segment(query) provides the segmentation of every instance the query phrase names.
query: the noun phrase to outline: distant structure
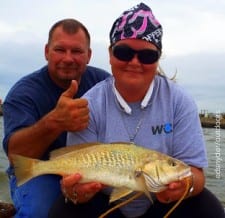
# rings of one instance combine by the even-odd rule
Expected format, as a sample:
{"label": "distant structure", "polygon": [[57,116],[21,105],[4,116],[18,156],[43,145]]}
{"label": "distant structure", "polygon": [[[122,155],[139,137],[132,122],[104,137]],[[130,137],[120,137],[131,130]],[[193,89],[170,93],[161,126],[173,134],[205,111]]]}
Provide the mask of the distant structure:
{"label": "distant structure", "polygon": [[207,118],[209,113],[207,112],[209,111],[205,109],[201,109],[200,113],[200,117],[204,117]]}
{"label": "distant structure", "polygon": [[199,114],[200,119],[202,127],[207,128],[216,128],[214,127],[219,126],[220,129],[225,129],[225,113],[223,113],[219,114],[219,116],[215,113],[209,113],[208,110],[202,109]]}

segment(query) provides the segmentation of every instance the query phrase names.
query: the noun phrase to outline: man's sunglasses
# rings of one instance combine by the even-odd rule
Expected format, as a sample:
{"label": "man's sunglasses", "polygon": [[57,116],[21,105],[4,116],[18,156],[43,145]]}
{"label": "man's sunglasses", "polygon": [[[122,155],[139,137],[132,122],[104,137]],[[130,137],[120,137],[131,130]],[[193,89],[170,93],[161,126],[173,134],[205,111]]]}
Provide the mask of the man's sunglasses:
{"label": "man's sunglasses", "polygon": [[148,49],[139,50],[135,50],[126,45],[116,45],[118,46],[113,46],[112,49],[113,55],[119,60],[128,62],[132,60],[137,53],[137,57],[140,63],[145,64],[152,64],[156,62],[159,59],[160,55],[160,51],[156,50]]}

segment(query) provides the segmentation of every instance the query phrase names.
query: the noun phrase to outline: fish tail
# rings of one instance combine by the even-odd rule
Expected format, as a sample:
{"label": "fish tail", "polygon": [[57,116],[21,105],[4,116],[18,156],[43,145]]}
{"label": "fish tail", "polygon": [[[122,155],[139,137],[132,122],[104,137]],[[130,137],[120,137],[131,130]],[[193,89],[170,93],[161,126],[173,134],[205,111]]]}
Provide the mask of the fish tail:
{"label": "fish tail", "polygon": [[37,176],[34,172],[33,168],[40,160],[30,158],[19,155],[15,155],[15,154],[11,156],[13,164],[15,170],[15,174],[17,179],[17,185],[19,186],[25,183],[34,177]]}

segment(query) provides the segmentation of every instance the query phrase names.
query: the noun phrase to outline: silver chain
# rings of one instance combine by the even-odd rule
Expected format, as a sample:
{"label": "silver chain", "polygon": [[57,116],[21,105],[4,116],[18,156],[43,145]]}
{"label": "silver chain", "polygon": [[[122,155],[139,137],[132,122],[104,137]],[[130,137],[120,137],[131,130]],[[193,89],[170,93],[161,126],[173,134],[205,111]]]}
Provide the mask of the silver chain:
{"label": "silver chain", "polygon": [[[130,142],[133,143],[134,143],[134,139],[135,139],[138,133],[142,126],[145,116],[146,111],[144,110],[142,113],[142,115],[139,121],[138,122],[137,127],[136,125],[135,131],[133,135],[130,134],[127,127],[125,123],[124,116],[123,114],[122,117],[122,118],[124,125],[125,128],[129,137]],[[122,113],[124,113],[123,111]]]}

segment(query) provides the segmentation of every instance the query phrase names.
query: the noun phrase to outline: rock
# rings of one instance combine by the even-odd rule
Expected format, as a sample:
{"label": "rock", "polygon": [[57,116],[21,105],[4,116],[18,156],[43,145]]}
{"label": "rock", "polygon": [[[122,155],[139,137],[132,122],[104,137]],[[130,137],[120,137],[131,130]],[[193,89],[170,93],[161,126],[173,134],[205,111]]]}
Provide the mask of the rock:
{"label": "rock", "polygon": [[16,210],[13,204],[5,202],[0,201],[0,218],[11,218],[15,215],[16,211]]}

